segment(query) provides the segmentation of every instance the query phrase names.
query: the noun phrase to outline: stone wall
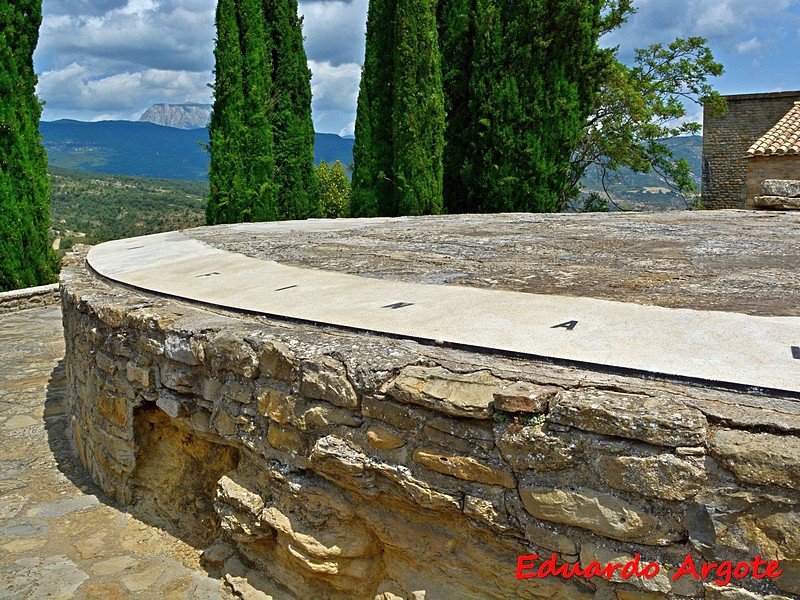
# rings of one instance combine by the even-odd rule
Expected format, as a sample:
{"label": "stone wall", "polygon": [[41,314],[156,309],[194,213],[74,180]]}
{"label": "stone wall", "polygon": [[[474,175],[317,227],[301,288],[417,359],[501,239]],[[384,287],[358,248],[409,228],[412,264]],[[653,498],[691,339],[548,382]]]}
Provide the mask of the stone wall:
{"label": "stone wall", "polygon": [[800,155],[784,156],[752,157],[746,159],[747,167],[747,188],[746,195],[748,208],[754,208],[754,199],[761,194],[761,187],[765,180],[795,180],[800,179]]}
{"label": "stone wall", "polygon": [[[745,157],[747,149],[777,123],[792,107],[794,102],[800,99],[800,91],[726,96],[729,110],[727,114],[719,117],[704,116],[702,192],[704,206],[711,209],[734,208],[745,208],[747,199],[752,197],[747,193],[748,161]],[[781,179],[776,175],[769,178]]]}
{"label": "stone wall", "polygon": [[0,315],[25,309],[58,304],[59,300],[59,287],[57,283],[49,285],[27,288],[5,292],[0,292]]}
{"label": "stone wall", "polygon": [[[66,364],[74,438],[82,461],[108,496],[170,527],[204,551],[205,563],[230,581],[244,571],[247,585],[281,597],[347,599],[582,598],[784,598],[800,593],[800,420],[796,401],[624,377],[298,324],[212,311],[107,285],[76,260],[62,271]],[[656,577],[605,578],[515,577],[520,556],[555,557],[557,565],[624,563],[635,558],[660,565]],[[738,578],[723,586],[689,577],[670,578],[689,555],[697,562],[752,561],[756,555],[779,562],[784,574],[778,579]]]}

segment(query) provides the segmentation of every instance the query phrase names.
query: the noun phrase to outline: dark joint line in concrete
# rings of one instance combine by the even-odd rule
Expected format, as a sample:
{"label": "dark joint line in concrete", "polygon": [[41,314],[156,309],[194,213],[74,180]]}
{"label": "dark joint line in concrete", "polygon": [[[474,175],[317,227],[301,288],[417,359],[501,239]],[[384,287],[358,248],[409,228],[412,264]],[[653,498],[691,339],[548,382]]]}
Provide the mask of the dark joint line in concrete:
{"label": "dark joint line in concrete", "polygon": [[387,305],[382,307],[382,308],[387,309],[392,309],[394,310],[403,308],[414,305],[414,303],[400,302],[395,302],[397,303]]}
{"label": "dark joint line in concrete", "polygon": [[277,292],[288,290],[291,289],[296,288],[299,286],[297,285],[292,285],[280,288],[273,290]]}
{"label": "dark joint line in concrete", "polygon": [[220,273],[215,271],[207,273],[206,273],[195,276],[197,278],[214,276],[215,275],[220,275]]}

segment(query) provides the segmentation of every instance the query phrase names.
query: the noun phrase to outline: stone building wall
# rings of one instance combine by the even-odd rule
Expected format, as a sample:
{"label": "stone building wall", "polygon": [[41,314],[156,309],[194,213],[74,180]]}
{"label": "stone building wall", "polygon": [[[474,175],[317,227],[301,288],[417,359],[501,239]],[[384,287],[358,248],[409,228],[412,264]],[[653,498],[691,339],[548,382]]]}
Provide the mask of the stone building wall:
{"label": "stone building wall", "polygon": [[[249,568],[248,582],[258,589],[264,578],[288,591],[286,597],[342,599],[531,599],[784,598],[800,593],[800,418],[795,401],[597,373],[336,330],[211,311],[106,285],[76,260],[61,272],[66,362],[74,439],[82,461],[109,497],[166,523],[204,551],[206,563],[224,575],[237,565]],[[660,565],[655,577],[554,577],[515,578],[519,556],[534,556],[564,565],[639,561]],[[756,555],[779,562],[784,574],[778,579],[735,578],[722,586],[687,576],[671,579],[688,555],[695,562],[753,561]]]}
{"label": "stone building wall", "polygon": [[747,149],[779,121],[792,107],[794,102],[800,99],[800,91],[726,96],[729,110],[727,114],[719,117],[704,116],[702,192],[704,206],[711,209],[734,208],[745,208],[747,197],[748,162],[745,156]]}

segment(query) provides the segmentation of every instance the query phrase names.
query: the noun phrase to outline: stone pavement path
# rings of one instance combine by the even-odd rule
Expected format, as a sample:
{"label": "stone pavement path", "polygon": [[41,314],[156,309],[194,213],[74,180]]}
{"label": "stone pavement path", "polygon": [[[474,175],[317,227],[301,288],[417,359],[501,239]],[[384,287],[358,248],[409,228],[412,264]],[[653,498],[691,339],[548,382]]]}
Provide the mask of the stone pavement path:
{"label": "stone pavement path", "polygon": [[168,533],[144,523],[110,503],[93,484],[74,453],[67,434],[68,416],[63,362],[64,348],[59,307],[44,307],[0,315],[0,598],[7,600],[40,599],[160,599],[213,600],[234,598],[219,581],[205,576],[196,550]]}

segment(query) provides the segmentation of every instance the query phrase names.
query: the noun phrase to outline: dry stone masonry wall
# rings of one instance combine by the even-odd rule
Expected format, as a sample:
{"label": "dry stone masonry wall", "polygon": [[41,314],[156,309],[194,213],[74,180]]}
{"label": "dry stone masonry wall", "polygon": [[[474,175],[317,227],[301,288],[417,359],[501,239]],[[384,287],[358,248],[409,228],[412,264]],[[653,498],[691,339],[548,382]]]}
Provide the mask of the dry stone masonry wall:
{"label": "dry stone masonry wall", "polygon": [[59,304],[59,288],[58,284],[47,285],[4,292],[0,292],[0,315],[26,309]]}
{"label": "dry stone masonry wall", "polygon": [[[135,504],[200,548],[208,565],[223,575],[249,568],[248,586],[284,590],[287,597],[345,599],[580,598],[788,598],[800,595],[800,422],[795,401],[620,377],[302,325],[225,314],[113,287],[96,278],[77,260],[63,270],[62,289],[73,434],[81,459],[105,492],[122,505]],[[639,561],[660,565],[655,577],[541,577],[516,579],[519,557],[535,555],[562,565]],[[688,576],[672,579],[688,555],[696,562],[752,561],[756,555],[779,562],[784,574],[779,579],[744,577],[722,586]]]}

